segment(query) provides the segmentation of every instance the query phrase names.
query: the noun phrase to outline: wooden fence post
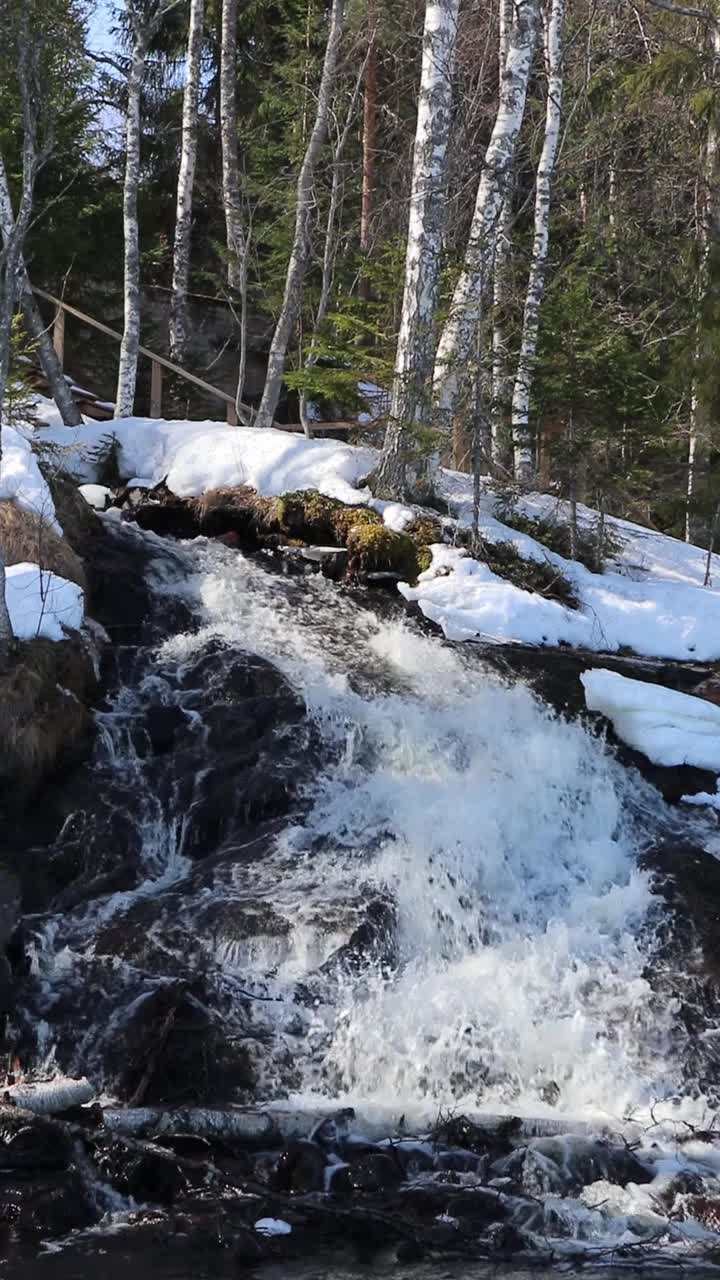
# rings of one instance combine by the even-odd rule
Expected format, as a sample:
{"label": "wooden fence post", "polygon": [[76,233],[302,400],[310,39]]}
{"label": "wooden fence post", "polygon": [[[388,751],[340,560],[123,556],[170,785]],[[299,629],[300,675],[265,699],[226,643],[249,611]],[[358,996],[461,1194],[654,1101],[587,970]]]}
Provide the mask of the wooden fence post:
{"label": "wooden fence post", "polygon": [[62,304],[56,306],[53,324],[53,346],[62,369],[64,366],[65,322],[65,311]]}
{"label": "wooden fence post", "polygon": [[238,416],[236,407],[233,402],[228,401],[226,405],[226,420],[229,425],[236,426],[238,425]]}
{"label": "wooden fence post", "polygon": [[150,416],[154,418],[160,418],[162,415],[162,391],[163,371],[162,367],[157,361],[153,360],[151,366]]}

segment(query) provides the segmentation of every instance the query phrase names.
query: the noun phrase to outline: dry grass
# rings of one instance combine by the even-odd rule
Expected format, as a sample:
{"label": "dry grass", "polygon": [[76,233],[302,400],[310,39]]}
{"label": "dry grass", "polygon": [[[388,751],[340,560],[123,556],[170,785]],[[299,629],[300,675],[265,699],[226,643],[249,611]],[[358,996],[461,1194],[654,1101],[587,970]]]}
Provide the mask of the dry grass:
{"label": "dry grass", "polygon": [[68,640],[56,642],[38,638],[20,645],[9,666],[0,676],[0,705],[2,709],[3,732],[0,738],[0,778],[16,783],[24,790],[30,790],[62,760],[69,763],[89,738],[92,727],[92,717],[87,705],[96,692],[96,680],[90,655],[79,636]]}
{"label": "dry grass", "polygon": [[40,565],[42,569],[52,572],[79,585],[83,590],[87,592],[87,580],[82,561],[65,537],[60,536],[43,517],[19,507],[13,500],[2,500],[0,504],[0,552],[7,566],[28,562]]}

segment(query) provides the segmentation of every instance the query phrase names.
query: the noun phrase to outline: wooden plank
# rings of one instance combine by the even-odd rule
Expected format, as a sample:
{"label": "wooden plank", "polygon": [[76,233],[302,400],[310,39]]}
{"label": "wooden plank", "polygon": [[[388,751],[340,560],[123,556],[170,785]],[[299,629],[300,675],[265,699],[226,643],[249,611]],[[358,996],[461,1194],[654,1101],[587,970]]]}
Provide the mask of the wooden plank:
{"label": "wooden plank", "polygon": [[160,418],[162,415],[162,387],[163,373],[162,366],[154,359],[151,366],[150,416],[154,418]]}
{"label": "wooden plank", "polygon": [[[235,405],[235,398],[155,352],[141,346],[137,349],[142,356],[149,359],[217,398],[225,403]],[[122,334],[66,302],[57,298],[36,286],[33,286],[33,292],[58,307],[118,342],[122,342]],[[240,407],[250,415],[250,407],[243,405]]]}
{"label": "wooden plank", "polygon": [[238,416],[235,403],[233,402],[232,404],[228,403],[226,407],[226,420],[229,425],[234,426],[238,426]]}

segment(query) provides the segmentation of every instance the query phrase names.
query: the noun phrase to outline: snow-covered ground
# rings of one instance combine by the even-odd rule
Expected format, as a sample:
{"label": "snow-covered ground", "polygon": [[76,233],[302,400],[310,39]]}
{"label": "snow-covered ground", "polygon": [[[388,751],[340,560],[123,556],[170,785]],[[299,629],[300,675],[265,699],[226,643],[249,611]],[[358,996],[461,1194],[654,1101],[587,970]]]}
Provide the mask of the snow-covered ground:
{"label": "snow-covered ground", "polygon": [[[510,584],[456,546],[436,545],[432,564],[415,585],[401,584],[400,590],[453,639],[487,638],[536,644],[566,644],[602,653],[628,649],[650,657],[703,661],[720,658],[720,557],[713,557],[713,583],[703,588],[706,552],[634,524],[608,517],[606,524],[619,549],[605,573],[597,574],[555,553],[530,536],[514,530],[497,518],[498,504],[488,484],[481,500],[480,532],[486,543],[510,542],[521,556],[553,565],[569,580],[581,605],[578,611]],[[246,484],[267,495],[311,488],[350,503],[368,503],[380,510],[390,527],[401,530],[414,514],[400,505],[376,502],[363,482],[377,459],[374,451],[328,440],[310,441],[299,435],[279,431],[232,427],[216,422],[176,422],[136,417],[72,429],[61,426],[54,407],[43,401],[38,410],[49,426],[35,430],[36,437],[59,448],[64,465],[85,482],[97,481],[97,452],[114,435],[122,478],[152,485],[164,479],[177,496],[190,497],[217,486]],[[441,491],[459,525],[469,525],[472,513],[472,481],[466,474],[444,471],[440,480]],[[523,501],[524,514],[546,518],[556,501],[540,494]],[[580,507],[580,521],[591,525],[595,513]]]}
{"label": "snow-covered ground", "polygon": [[610,719],[619,737],[629,745],[642,752],[653,763],[664,766],[689,765],[720,772],[720,707],[709,701],[650,683],[634,680],[605,669],[595,669],[584,673],[581,677],[588,709],[600,712]]}

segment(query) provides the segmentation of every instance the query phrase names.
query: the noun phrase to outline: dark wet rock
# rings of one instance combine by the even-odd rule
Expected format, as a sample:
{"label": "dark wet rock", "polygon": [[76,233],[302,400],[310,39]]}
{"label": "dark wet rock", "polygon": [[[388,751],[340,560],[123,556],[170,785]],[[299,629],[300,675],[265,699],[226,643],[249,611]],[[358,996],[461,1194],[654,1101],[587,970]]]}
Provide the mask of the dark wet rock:
{"label": "dark wet rock", "polygon": [[485,1237],[494,1257],[509,1258],[532,1249],[532,1241],[510,1223],[502,1222],[491,1225]]}
{"label": "dark wet rock", "polygon": [[212,1161],[214,1154],[214,1150],[212,1145],[207,1139],[197,1135],[189,1134],[170,1134],[166,1135],[159,1135],[156,1139],[157,1144],[169,1150],[178,1156],[191,1159]]}
{"label": "dark wet rock", "polygon": [[90,1151],[99,1175],[121,1193],[143,1203],[172,1204],[186,1186],[185,1176],[172,1154],[155,1149],[138,1149],[121,1142],[109,1140],[102,1136]]}
{"label": "dark wet rock", "polygon": [[391,1156],[378,1152],[364,1155],[352,1163],[350,1170],[351,1182],[355,1191],[369,1193],[374,1193],[397,1187],[403,1179],[403,1173],[397,1162]]}
{"label": "dark wet rock", "polygon": [[403,1240],[398,1246],[396,1252],[396,1260],[399,1265],[410,1265],[422,1261],[426,1255],[426,1248],[421,1242],[414,1240]]}
{"label": "dark wet rock", "polygon": [[481,1156],[472,1152],[457,1150],[438,1152],[434,1163],[437,1170],[446,1172],[463,1173],[469,1172],[474,1173],[480,1173],[486,1171],[490,1158],[489,1156]]}
{"label": "dark wet rock", "polygon": [[177,738],[188,726],[188,719],[180,706],[172,705],[155,704],[150,706],[139,726],[140,732],[146,736],[152,751],[156,754],[163,754],[173,748]]}
{"label": "dark wet rock", "polygon": [[99,1215],[78,1173],[74,1169],[61,1173],[49,1174],[23,1179],[0,1172],[0,1221],[7,1223],[20,1236],[26,1236],[37,1242],[44,1239],[62,1236],[73,1230],[84,1228],[96,1221]]}
{"label": "dark wet rock", "polygon": [[394,1145],[393,1156],[401,1168],[405,1177],[411,1179],[436,1168],[436,1157],[422,1145],[411,1146],[399,1143]]}
{"label": "dark wet rock", "polygon": [[108,1043],[104,1046],[107,1077],[121,1099],[137,1104],[164,1104],[198,1102],[222,1096],[236,1088],[251,1088],[254,1083],[254,1073],[251,1061],[240,1045],[228,1042],[219,1014],[211,1013],[203,1001],[184,983],[170,983],[133,1002],[127,1021],[118,1018]]}
{"label": "dark wet rock", "polygon": [[269,1184],[276,1190],[301,1194],[324,1190],[326,1155],[320,1146],[310,1141],[298,1141],[287,1146],[278,1159]]}
{"label": "dark wet rock", "polygon": [[71,1157],[71,1140],[62,1126],[52,1121],[11,1106],[2,1105],[0,1109],[0,1169],[29,1171],[33,1170],[61,1170],[67,1168]]}
{"label": "dark wet rock", "polygon": [[335,978],[344,975],[356,975],[364,969],[375,967],[385,974],[389,974],[397,963],[396,927],[397,923],[397,912],[394,902],[384,895],[368,900],[363,909],[363,917],[344,945],[337,949],[321,967],[321,974]]}

